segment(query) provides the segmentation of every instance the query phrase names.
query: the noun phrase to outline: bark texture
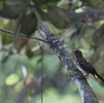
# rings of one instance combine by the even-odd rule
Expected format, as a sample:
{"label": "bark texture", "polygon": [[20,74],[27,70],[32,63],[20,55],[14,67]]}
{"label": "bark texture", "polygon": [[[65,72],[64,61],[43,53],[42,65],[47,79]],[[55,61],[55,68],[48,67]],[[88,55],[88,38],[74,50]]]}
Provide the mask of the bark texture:
{"label": "bark texture", "polygon": [[51,50],[55,52],[61,61],[65,68],[67,68],[68,71],[71,77],[76,84],[79,90],[80,95],[82,100],[82,103],[98,103],[98,101],[94,93],[87,82],[85,78],[82,74],[77,68],[74,63],[71,59],[69,54],[66,50],[64,46],[62,44],[58,39],[59,38],[56,38],[54,34],[53,34],[48,30],[47,29],[45,25],[43,24],[41,24],[41,26],[39,30],[38,29],[39,33],[43,36],[42,37],[48,42],[46,43]]}

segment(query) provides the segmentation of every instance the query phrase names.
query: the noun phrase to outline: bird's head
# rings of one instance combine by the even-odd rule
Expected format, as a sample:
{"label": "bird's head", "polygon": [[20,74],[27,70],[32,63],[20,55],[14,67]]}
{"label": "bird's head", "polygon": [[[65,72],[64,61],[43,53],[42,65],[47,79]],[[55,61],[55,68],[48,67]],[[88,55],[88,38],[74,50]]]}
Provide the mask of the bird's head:
{"label": "bird's head", "polygon": [[82,52],[79,50],[75,50],[74,52],[76,57],[82,57]]}

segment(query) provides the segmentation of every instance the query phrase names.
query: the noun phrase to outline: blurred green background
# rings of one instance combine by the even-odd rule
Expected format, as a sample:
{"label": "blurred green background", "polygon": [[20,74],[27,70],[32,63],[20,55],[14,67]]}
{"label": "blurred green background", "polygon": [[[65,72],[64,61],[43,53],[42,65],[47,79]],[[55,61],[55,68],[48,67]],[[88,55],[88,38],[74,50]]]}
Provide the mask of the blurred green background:
{"label": "blurred green background", "polygon": [[[93,64],[99,74],[104,78],[104,20],[100,20],[95,22],[87,23],[81,23],[76,22],[72,24],[68,27],[65,27],[66,23],[69,22],[66,17],[62,12],[58,11],[62,9],[67,10],[69,6],[69,2],[70,0],[32,0],[32,2],[28,0],[27,1],[23,0],[0,0],[0,13],[2,16],[0,19],[0,28],[3,29],[13,31],[16,33],[15,35],[9,35],[8,33],[0,32],[0,103],[41,103],[41,89],[42,71],[42,67],[43,69],[43,93],[42,91],[43,97],[43,103],[81,103],[81,99],[77,88],[75,84],[71,79],[66,69],[65,69],[55,53],[50,50],[45,43],[41,42],[42,52],[39,45],[38,40],[21,37],[20,38],[18,34],[23,33],[27,37],[31,36],[35,36],[42,39],[39,33],[36,31],[42,19],[44,19],[49,30],[53,33],[60,39],[67,50],[70,54],[71,58],[75,61],[75,57],[72,50],[79,49],[83,52],[84,56]],[[75,12],[78,13],[83,11],[89,8],[97,8],[104,7],[104,3],[103,0],[73,0],[73,4],[69,7]],[[101,103],[104,103],[104,85],[98,79],[93,77],[90,74],[87,78],[89,84],[95,93]],[[43,13],[47,14],[48,20],[46,21]],[[33,4],[34,8],[30,9]],[[31,6],[27,6],[28,2]],[[43,62],[43,67],[42,66],[42,60]],[[43,54],[43,59],[41,58]],[[58,9],[57,11],[56,6]]]}

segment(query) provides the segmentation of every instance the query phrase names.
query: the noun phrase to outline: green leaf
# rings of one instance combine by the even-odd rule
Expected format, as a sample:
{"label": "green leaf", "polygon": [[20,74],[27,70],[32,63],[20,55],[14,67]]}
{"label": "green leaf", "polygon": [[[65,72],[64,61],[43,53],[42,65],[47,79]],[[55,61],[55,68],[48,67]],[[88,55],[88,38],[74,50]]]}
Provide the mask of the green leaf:
{"label": "green leaf", "polygon": [[16,70],[20,70],[20,69],[23,65],[27,65],[29,61],[28,60],[27,56],[22,54],[18,55],[20,54],[13,54],[15,55],[11,55],[3,66],[2,69],[3,67],[5,71],[5,75],[6,73],[7,75],[14,71],[15,73]]}
{"label": "green leaf", "polygon": [[20,79],[18,75],[16,74],[12,74],[8,76],[5,81],[6,85],[12,85],[16,84],[19,80]]}
{"label": "green leaf", "polygon": [[56,55],[46,55],[44,59],[44,63],[45,69],[47,71],[45,71],[47,75],[47,76],[51,77],[52,76],[57,72],[58,68],[57,69],[58,61],[58,57],[57,59]]}
{"label": "green leaf", "polygon": [[3,8],[3,2],[4,1],[0,0],[0,10],[4,9]]}
{"label": "green leaf", "polygon": [[0,12],[1,16],[7,18],[12,19],[10,18],[15,19],[16,19],[20,13],[24,11],[24,9],[28,8],[27,7],[27,3],[28,5],[29,1],[23,0],[6,0],[2,1],[2,10],[0,10]]}
{"label": "green leaf", "polygon": [[49,9],[48,14],[50,22],[53,24],[58,28],[62,29],[66,26],[68,25],[66,23],[70,22],[69,21],[69,19],[65,13],[61,10],[57,8],[51,8],[53,9]]}
{"label": "green leaf", "polygon": [[104,24],[103,24],[93,33],[93,37],[92,38],[95,43],[95,44],[99,46],[100,44],[100,46],[103,45],[104,45],[103,40],[104,42]]}
{"label": "green leaf", "polygon": [[5,3],[9,5],[13,5],[22,4],[20,3],[27,1],[25,0],[5,0]]}
{"label": "green leaf", "polygon": [[30,59],[30,65],[32,66],[36,65],[38,61],[41,57],[42,56],[36,56]]}
{"label": "green leaf", "polygon": [[21,28],[20,31],[22,33],[28,35],[26,36],[30,36],[34,33],[38,26],[39,21],[40,21],[38,13],[34,10],[34,12],[31,8],[29,9],[25,12],[24,13],[19,19],[18,24]]}
{"label": "green leaf", "polygon": [[32,58],[29,60],[29,62],[31,69],[30,71],[32,72],[35,71],[35,67],[37,66],[39,59],[40,61],[41,56],[36,56]]}
{"label": "green leaf", "polygon": [[24,9],[26,8],[28,3],[30,2],[26,0],[6,0],[4,1],[5,7],[7,7],[12,11],[14,11],[12,12],[18,14],[19,13]]}

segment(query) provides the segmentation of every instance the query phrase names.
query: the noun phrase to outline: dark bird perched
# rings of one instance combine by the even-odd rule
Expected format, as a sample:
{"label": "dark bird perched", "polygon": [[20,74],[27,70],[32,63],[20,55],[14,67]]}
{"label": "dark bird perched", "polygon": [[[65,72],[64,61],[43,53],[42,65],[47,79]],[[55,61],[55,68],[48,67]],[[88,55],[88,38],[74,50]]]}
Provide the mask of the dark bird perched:
{"label": "dark bird perched", "polygon": [[82,72],[84,76],[88,75],[89,73],[93,75],[93,76],[97,76],[104,84],[104,79],[97,73],[95,69],[83,56],[81,51],[80,50],[76,50],[74,51],[77,61],[76,62],[78,69]]}

